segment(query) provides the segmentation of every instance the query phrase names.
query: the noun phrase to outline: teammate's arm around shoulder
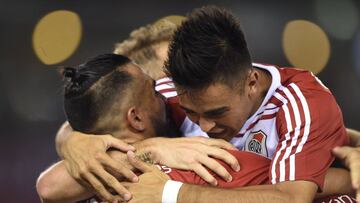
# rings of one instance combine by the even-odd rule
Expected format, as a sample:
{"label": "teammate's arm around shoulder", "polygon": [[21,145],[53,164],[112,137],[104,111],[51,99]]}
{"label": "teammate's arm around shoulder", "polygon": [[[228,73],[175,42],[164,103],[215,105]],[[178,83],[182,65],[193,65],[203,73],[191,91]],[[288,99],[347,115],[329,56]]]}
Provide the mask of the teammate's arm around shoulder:
{"label": "teammate's arm around shoulder", "polygon": [[113,199],[116,197],[107,191],[102,183],[103,181],[110,188],[111,188],[125,199],[129,199],[131,195],[117,180],[114,176],[107,171],[105,167],[110,171],[114,171],[131,181],[137,181],[137,176],[130,170],[123,167],[124,164],[114,160],[106,153],[109,148],[114,148],[124,152],[135,149],[134,147],[110,135],[91,135],[85,134],[72,130],[68,123],[66,121],[59,131],[56,140],[57,150],[64,160],[64,163],[70,175],[77,181],[95,193],[99,195],[99,197],[105,200]]}
{"label": "teammate's arm around shoulder", "polygon": [[153,162],[173,168],[178,169],[194,171],[198,175],[207,182],[214,186],[218,184],[216,179],[207,169],[211,170],[225,180],[230,182],[232,179],[230,173],[218,162],[213,158],[216,158],[223,161],[230,166],[233,171],[240,171],[240,166],[236,158],[225,149],[233,150],[237,150],[233,145],[223,140],[200,137],[165,138],[158,137],[156,138],[151,138],[144,141],[143,143],[148,143],[145,145],[151,147],[145,147],[151,156]]}

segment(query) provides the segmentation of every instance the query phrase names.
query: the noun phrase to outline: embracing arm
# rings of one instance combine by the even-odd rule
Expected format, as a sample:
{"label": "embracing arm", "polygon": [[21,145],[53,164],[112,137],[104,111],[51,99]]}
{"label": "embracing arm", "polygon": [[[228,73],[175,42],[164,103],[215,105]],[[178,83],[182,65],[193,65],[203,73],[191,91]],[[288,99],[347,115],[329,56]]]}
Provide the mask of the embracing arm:
{"label": "embracing arm", "polygon": [[178,203],[205,202],[225,202],[233,202],[231,203],[238,202],[244,203],[251,202],[277,203],[280,202],[288,203],[286,202],[312,202],[313,199],[317,190],[316,184],[306,181],[294,181],[290,182],[286,182],[280,183],[273,185],[267,185],[246,187],[237,189],[231,190],[209,187],[204,187],[195,185],[185,184],[181,187],[178,198]]}
{"label": "embracing arm", "polygon": [[[70,200],[79,200],[79,198],[88,197],[89,193],[82,185],[89,189],[99,197],[105,200],[110,201],[121,198],[113,195],[107,191],[103,185],[102,181],[106,181],[108,185],[114,185],[114,188],[123,186],[110,174],[116,174],[117,179],[124,178],[123,174],[127,173],[134,168],[129,165],[125,155],[118,151],[109,151],[105,157],[102,153],[96,154],[93,158],[83,163],[87,164],[81,168],[75,168],[78,172],[79,177],[88,180],[81,182],[82,186],[77,179],[72,177],[66,168],[71,171],[73,167],[65,166],[69,164],[66,160],[59,163],[45,171],[39,178],[37,185],[38,192],[41,198],[46,202],[62,202]],[[207,154],[204,155],[198,151],[204,147],[206,152],[218,156],[224,156],[223,160],[235,164],[232,155],[224,154],[218,148],[206,146],[200,142],[206,142],[210,145],[221,145],[222,142],[217,140],[207,140],[195,138],[182,138],[178,140],[170,138],[152,138],[132,144],[137,148],[136,153],[142,161],[173,163],[179,162],[181,167],[187,167],[187,162],[192,162],[188,167],[197,167],[201,166],[201,162],[206,162]],[[100,169],[101,165],[97,161],[104,163],[108,154],[122,171],[120,173],[112,168],[106,167],[106,172],[104,169]],[[92,141],[86,145],[92,148],[96,145],[97,141],[104,139],[100,136],[86,137]],[[161,147],[164,149],[170,148],[162,152],[157,152],[157,147],[154,148],[156,142],[158,142],[157,146],[164,146],[164,142],[170,139],[171,141],[167,147]],[[218,168],[217,162],[214,166],[217,170],[221,172],[223,168]],[[105,175],[105,179],[95,174],[101,174]],[[68,190],[68,188],[77,188],[73,190]],[[174,143],[181,146],[175,147]],[[57,177],[64,177],[66,178],[60,179]],[[170,155],[176,152],[175,156]],[[183,144],[184,150],[181,150]],[[197,149],[195,152],[192,148]],[[96,171],[102,171],[101,173]],[[188,157],[189,161],[186,160]]]}
{"label": "embracing arm", "polygon": [[185,184],[181,187],[178,198],[178,203],[185,202],[312,202],[314,198],[319,198],[339,194],[352,194],[353,192],[351,186],[349,186],[350,180],[349,173],[343,169],[330,168],[327,172],[326,175],[323,191],[322,193],[316,193],[317,189],[317,185],[315,183],[308,181],[288,181],[271,185],[266,185],[238,188],[231,190]]}
{"label": "embracing arm", "polygon": [[[313,184],[317,189],[317,187],[314,183],[305,181],[296,181],[292,182],[285,182],[272,185],[255,186],[239,188],[232,190],[218,190],[218,188],[208,187],[207,188],[199,186],[185,184],[181,187],[177,202],[196,202],[205,198],[206,202],[217,202],[217,200],[223,202],[248,202],[243,198],[248,198],[254,202],[273,202],[269,200],[274,200],[274,202],[312,202],[311,194],[315,194],[311,189]],[[320,193],[316,193],[315,199],[322,198],[338,194],[348,194],[353,195],[354,191],[352,189],[350,175],[346,169],[329,168],[326,173],[323,191]],[[195,194],[201,194],[196,196]],[[188,198],[194,198],[192,200]]]}
{"label": "embracing arm", "polygon": [[67,171],[64,164],[64,161],[60,161],[47,169],[46,171],[42,172],[37,181],[36,187],[38,195],[43,203],[67,203],[79,201],[91,197],[92,193],[88,191],[72,178]]}
{"label": "embracing arm", "polygon": [[337,158],[341,159],[344,163],[350,170],[351,176],[352,186],[356,191],[356,198],[359,203],[360,201],[360,132],[352,129],[347,128],[346,131],[350,139],[350,143],[351,147],[347,146],[337,147],[333,149],[333,153],[337,156]]}
{"label": "embracing arm", "polygon": [[[116,195],[115,197],[109,196],[110,194],[101,183],[93,179],[92,178],[92,183],[95,190],[91,191],[86,188],[76,181],[69,173],[66,168],[66,161],[63,160],[56,163],[43,172],[42,172],[37,181],[36,187],[38,195],[43,203],[60,203],[75,202],[89,198],[95,195],[104,197],[109,200],[122,199]],[[121,164],[124,169],[129,170],[135,170],[128,162],[125,154],[119,151],[113,151],[106,152],[109,156]],[[139,160],[145,161],[148,157],[142,154],[138,155]],[[124,180],[124,177],[117,173],[117,180],[122,181]],[[115,181],[110,179],[107,181]],[[93,194],[98,191],[100,191],[96,194]]]}
{"label": "embracing arm", "polygon": [[62,125],[58,131],[56,135],[55,142],[56,150],[59,157],[64,158],[63,155],[62,151],[61,153],[61,148],[63,144],[73,131],[73,130],[68,121],[65,121]]}
{"label": "embracing arm", "polygon": [[[67,170],[74,179],[98,195],[101,199],[109,201],[116,198],[104,189],[99,190],[95,186],[98,182],[111,188],[126,199],[131,196],[127,189],[115,180],[114,174],[121,174],[128,180],[133,181],[137,181],[135,174],[129,170],[124,168],[121,163],[117,162],[110,158],[106,151],[110,148],[115,148],[124,151],[131,150],[126,142],[108,135],[88,135],[73,131],[67,136],[62,144],[60,150],[64,157]],[[134,145],[138,154],[142,149],[146,148],[154,153],[149,153],[154,162],[160,163],[175,168],[194,171],[208,182],[216,184],[216,179],[204,168],[207,167],[222,177],[227,180],[231,178],[229,173],[218,163],[211,157],[215,157],[222,160],[232,166],[234,170],[240,168],[236,159],[223,149],[235,149],[232,145],[222,140],[202,138],[150,138]]]}
{"label": "embracing arm", "polygon": [[[123,183],[133,195],[133,197],[130,201],[130,203],[147,202],[149,203],[168,202],[163,199],[170,199],[174,200],[176,198],[178,203],[187,202],[187,203],[196,202],[247,202],[312,202],[318,187],[315,183],[308,181],[289,181],[278,183],[274,185],[266,185],[246,187],[235,189],[229,189],[195,185],[187,184],[183,184],[178,194],[171,188],[166,179],[160,177],[165,174],[157,169],[148,168],[147,170],[143,170],[144,174],[139,176],[139,182],[135,183]],[[132,165],[138,168],[147,168],[139,161],[137,160],[132,162]]]}

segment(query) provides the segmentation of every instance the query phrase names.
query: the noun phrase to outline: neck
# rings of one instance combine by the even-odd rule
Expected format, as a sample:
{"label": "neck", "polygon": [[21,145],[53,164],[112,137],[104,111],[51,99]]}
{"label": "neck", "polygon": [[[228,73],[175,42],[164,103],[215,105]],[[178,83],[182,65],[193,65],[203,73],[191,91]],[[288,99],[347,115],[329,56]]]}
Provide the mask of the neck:
{"label": "neck", "polygon": [[123,130],[120,130],[114,133],[113,132],[113,136],[129,144],[133,144],[134,143],[142,140],[146,138],[146,136],[144,136],[142,132],[135,132],[131,130],[127,129]]}

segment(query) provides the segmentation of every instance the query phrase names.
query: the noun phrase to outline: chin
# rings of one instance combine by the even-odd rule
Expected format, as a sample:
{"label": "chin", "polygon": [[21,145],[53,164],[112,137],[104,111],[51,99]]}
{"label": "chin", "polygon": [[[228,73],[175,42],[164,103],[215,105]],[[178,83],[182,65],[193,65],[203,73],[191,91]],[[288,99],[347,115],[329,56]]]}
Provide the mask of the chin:
{"label": "chin", "polygon": [[226,134],[228,133],[207,133],[210,138],[222,139],[228,141],[230,140],[228,135]]}

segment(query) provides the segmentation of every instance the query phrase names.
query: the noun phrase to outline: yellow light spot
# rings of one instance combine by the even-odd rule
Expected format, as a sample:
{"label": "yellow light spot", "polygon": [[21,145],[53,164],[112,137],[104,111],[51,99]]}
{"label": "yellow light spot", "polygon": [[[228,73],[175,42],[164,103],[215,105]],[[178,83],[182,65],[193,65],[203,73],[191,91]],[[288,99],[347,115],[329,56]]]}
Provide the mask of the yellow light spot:
{"label": "yellow light spot", "polygon": [[327,63],[329,59],[330,55],[330,45],[329,40],[326,34],[320,27],[313,23],[308,21],[302,20],[296,20],[288,23],[285,27],[283,34],[283,48],[286,56],[288,60],[293,66],[311,71],[315,74],[323,70]]}
{"label": "yellow light spot", "polygon": [[33,34],[33,48],[38,58],[45,64],[50,65],[62,62],[72,55],[75,51],[80,43],[82,31],[81,21],[79,17],[76,13],[70,11],[62,10],[58,10],[60,11],[55,11],[48,14],[41,19],[40,20],[35,27]]}
{"label": "yellow light spot", "polygon": [[153,22],[154,26],[162,26],[163,22],[165,21],[169,21],[175,24],[176,25],[180,25],[182,21],[183,21],[187,18],[186,17],[178,15],[169,15],[171,16],[166,16],[162,18],[161,18],[154,23]]}

